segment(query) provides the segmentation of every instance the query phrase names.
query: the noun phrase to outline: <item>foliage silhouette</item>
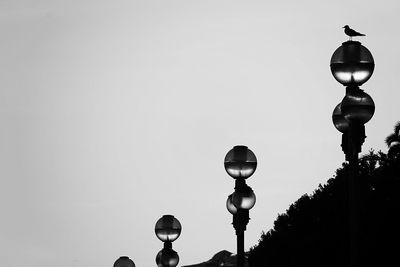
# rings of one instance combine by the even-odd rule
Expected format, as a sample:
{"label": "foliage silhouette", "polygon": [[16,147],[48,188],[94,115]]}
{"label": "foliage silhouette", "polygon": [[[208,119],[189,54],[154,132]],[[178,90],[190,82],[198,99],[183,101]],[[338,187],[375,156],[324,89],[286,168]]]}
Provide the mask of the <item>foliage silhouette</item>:
{"label": "foliage silhouette", "polygon": [[[285,267],[322,266],[326,267],[349,266],[349,238],[348,179],[349,167],[345,162],[342,167],[337,170],[335,176],[327,181],[326,185],[321,185],[310,195],[303,195],[283,214],[279,215],[274,223],[273,229],[262,234],[258,244],[251,249],[249,255],[249,267]],[[399,154],[395,157],[379,152],[371,151],[359,160],[359,173],[357,182],[359,206],[358,231],[360,266],[383,266],[397,260],[400,236],[400,169]],[[399,122],[396,126],[400,126]]]}

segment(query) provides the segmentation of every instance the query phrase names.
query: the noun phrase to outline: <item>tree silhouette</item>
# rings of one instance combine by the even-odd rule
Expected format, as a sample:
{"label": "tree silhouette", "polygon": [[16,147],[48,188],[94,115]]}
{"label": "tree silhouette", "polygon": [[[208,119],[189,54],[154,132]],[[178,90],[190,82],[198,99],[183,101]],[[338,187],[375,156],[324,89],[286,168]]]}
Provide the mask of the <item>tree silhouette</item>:
{"label": "tree silhouette", "polygon": [[[349,258],[349,238],[348,179],[349,167],[346,163],[336,171],[335,176],[327,181],[326,185],[321,185],[310,195],[304,195],[288,208],[286,213],[278,215],[272,230],[262,234],[258,244],[250,250],[249,259],[250,267],[288,267],[317,266],[329,267],[348,266]],[[382,266],[396,261],[400,245],[400,163],[382,152],[371,151],[366,155],[360,158],[357,183],[359,204],[358,233],[358,239],[360,262],[360,266]]]}

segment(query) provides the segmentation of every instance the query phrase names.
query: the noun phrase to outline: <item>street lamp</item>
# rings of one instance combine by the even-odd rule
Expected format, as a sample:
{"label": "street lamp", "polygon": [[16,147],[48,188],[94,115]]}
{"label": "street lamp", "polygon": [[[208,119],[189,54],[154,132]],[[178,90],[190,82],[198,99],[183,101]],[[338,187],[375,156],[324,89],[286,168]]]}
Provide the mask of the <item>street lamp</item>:
{"label": "street lamp", "polygon": [[180,236],[182,227],[179,221],[172,215],[164,215],[156,222],[155,229],[155,233],[158,238],[163,242],[164,242],[164,246],[162,250],[157,253],[156,258],[156,262],[158,267],[175,267],[179,262],[179,257],[176,251],[172,250],[172,242],[176,240]]}
{"label": "street lamp", "polygon": [[249,210],[255,205],[256,197],[251,187],[246,184],[246,179],[250,177],[255,172],[257,164],[257,160],[253,152],[245,146],[236,146],[227,153],[225,157],[224,164],[226,172],[233,178],[235,179],[235,192],[228,196],[226,203],[227,210],[233,215],[233,226],[236,232],[237,238],[237,267],[243,267],[245,262],[244,251],[244,232],[249,221]]}
{"label": "street lamp", "polygon": [[133,261],[126,256],[121,256],[120,258],[116,260],[113,266],[114,267],[135,267],[135,265]]}
{"label": "street lamp", "polygon": [[358,155],[365,140],[365,125],[372,117],[375,110],[375,106],[372,98],[359,87],[367,81],[372,75],[375,67],[374,60],[370,51],[359,42],[355,41],[346,41],[333,53],[330,64],[331,71],[335,79],[340,83],[346,87],[346,93],[343,99],[335,108],[332,115],[332,120],[334,125],[342,134],[342,149],[345,155],[345,159],[349,162],[349,221],[349,256],[350,266],[359,266],[358,249],[358,229],[357,225],[359,221],[358,217],[359,207],[358,188],[357,184],[358,176]]}

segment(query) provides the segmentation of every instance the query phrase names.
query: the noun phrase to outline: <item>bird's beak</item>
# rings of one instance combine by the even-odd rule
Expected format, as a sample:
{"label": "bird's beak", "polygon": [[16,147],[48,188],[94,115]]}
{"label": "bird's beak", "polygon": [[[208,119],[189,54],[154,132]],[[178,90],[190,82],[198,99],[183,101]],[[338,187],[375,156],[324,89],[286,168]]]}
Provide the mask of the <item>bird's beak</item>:
{"label": "bird's beak", "polygon": [[345,28],[345,26],[341,27],[344,28]]}

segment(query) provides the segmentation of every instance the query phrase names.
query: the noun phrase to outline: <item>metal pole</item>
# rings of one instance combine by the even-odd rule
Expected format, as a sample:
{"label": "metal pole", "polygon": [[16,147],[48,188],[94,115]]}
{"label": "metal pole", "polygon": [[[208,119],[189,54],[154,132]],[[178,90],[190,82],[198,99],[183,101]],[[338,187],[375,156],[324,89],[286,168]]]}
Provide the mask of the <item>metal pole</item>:
{"label": "metal pole", "polygon": [[350,247],[349,248],[349,254],[350,266],[354,267],[358,266],[358,254],[357,247],[358,247],[357,240],[357,218],[356,191],[356,186],[355,182],[356,176],[356,162],[354,159],[350,161],[350,166],[349,189],[349,243]]}
{"label": "metal pole", "polygon": [[245,263],[244,244],[244,235],[246,228],[247,225],[249,221],[249,211],[247,210],[242,209],[238,209],[237,213],[234,216],[234,222],[233,222],[237,237],[237,267],[244,267]]}
{"label": "metal pole", "polygon": [[237,239],[237,267],[244,267],[245,258],[244,255],[244,230],[242,229],[236,231]]}
{"label": "metal pole", "polygon": [[358,141],[358,136],[363,132],[358,132],[359,129],[351,127],[351,148],[349,160],[349,176],[348,180],[349,184],[349,242],[349,255],[350,267],[357,267],[359,266],[358,231],[359,231],[358,226],[359,220],[358,216],[359,208],[358,201],[359,201],[357,181],[358,177],[358,151],[361,150],[361,144],[359,139]]}
{"label": "metal pole", "polygon": [[[246,229],[246,227],[249,221],[249,210],[238,208],[237,213],[233,215],[233,224],[235,231],[236,229],[237,241],[237,267],[244,267],[245,263],[244,246],[244,233]],[[247,186],[244,179],[236,179],[235,184],[235,192],[242,190]]]}

